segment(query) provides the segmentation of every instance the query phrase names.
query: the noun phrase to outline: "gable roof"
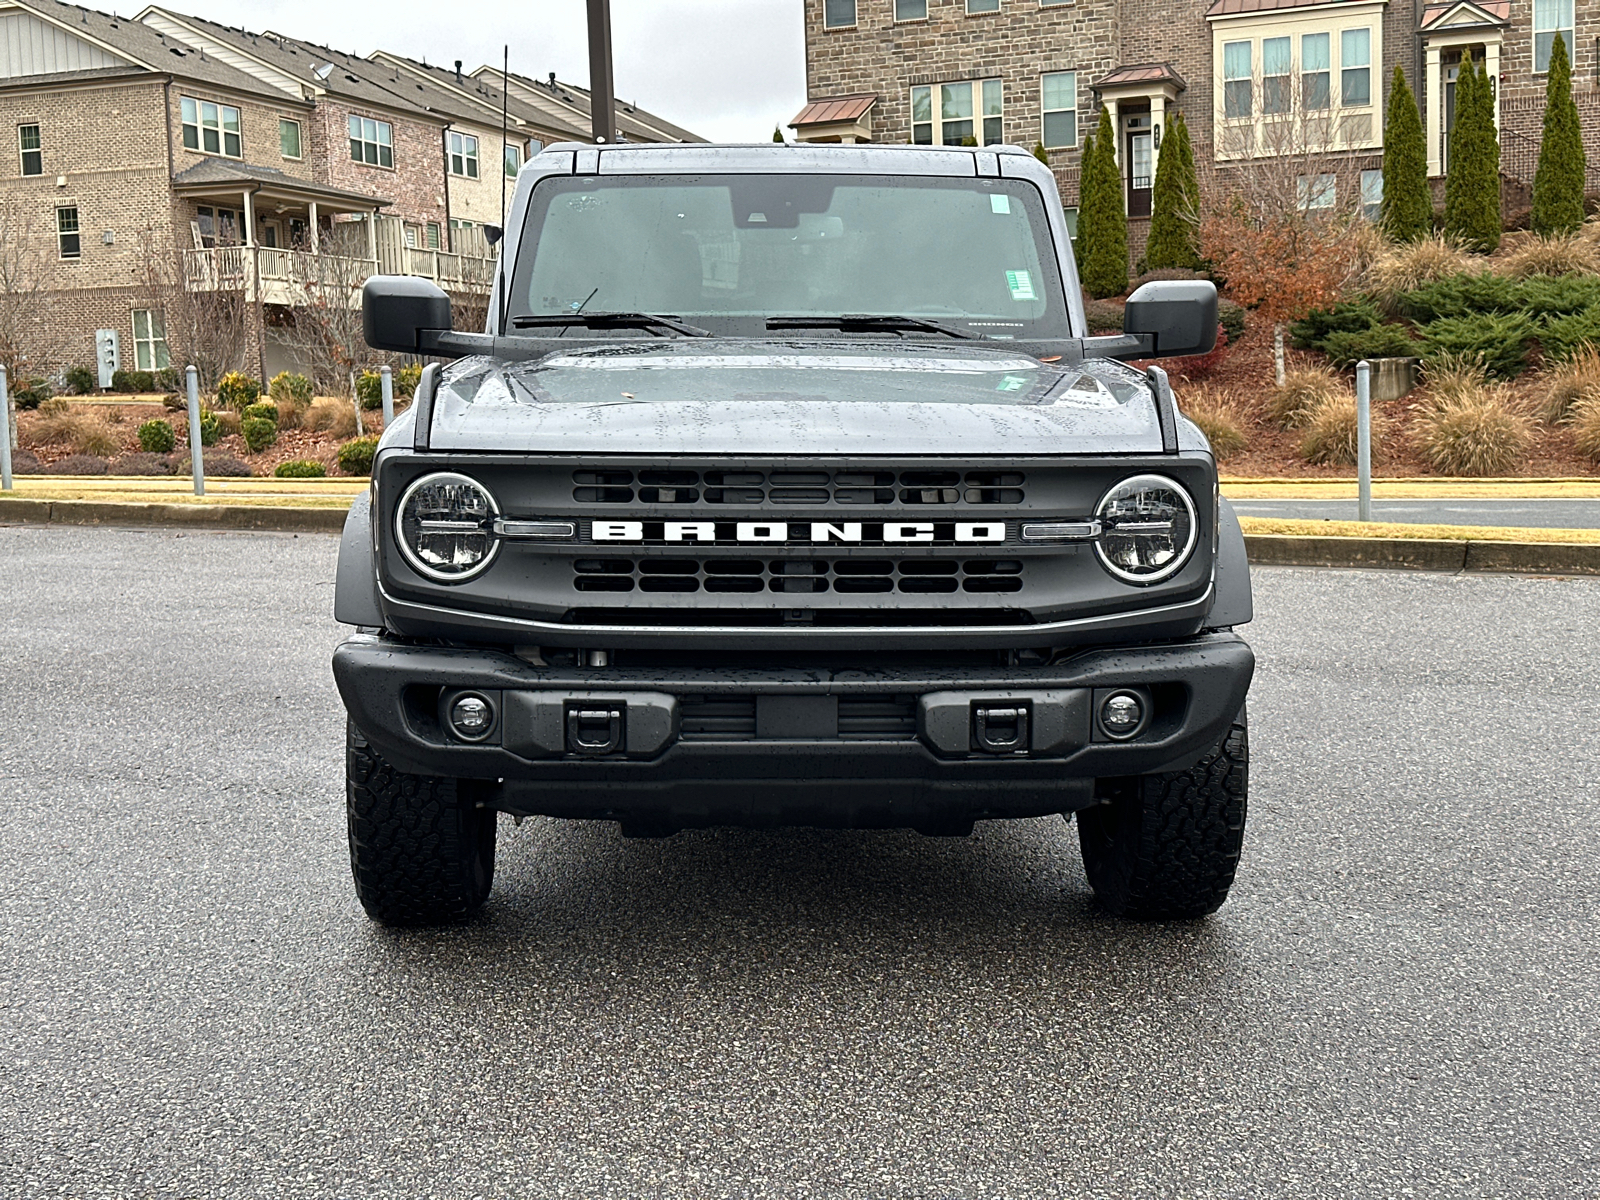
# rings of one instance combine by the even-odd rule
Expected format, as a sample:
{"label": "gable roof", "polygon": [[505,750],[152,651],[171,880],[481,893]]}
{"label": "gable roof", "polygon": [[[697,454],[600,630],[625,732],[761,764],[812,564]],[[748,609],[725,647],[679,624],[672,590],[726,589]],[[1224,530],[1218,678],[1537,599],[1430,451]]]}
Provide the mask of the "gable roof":
{"label": "gable roof", "polygon": [[1501,26],[1508,25],[1510,20],[1511,0],[1448,0],[1442,3],[1426,3],[1422,10],[1419,28],[1423,31],[1462,28]]}
{"label": "gable roof", "polygon": [[788,125],[793,128],[859,120],[874,106],[878,98],[876,94],[870,93],[854,94],[819,98],[809,101]]}
{"label": "gable roof", "polygon": [[[579,131],[578,140],[588,141],[592,131],[590,97],[588,90],[557,80],[552,72],[546,81],[537,80],[512,72],[509,76],[509,90],[512,97],[551,115],[551,119],[574,123]],[[633,141],[656,142],[706,142],[704,138],[636,106],[619,99],[615,103],[618,134]],[[472,72],[474,78],[487,77],[499,81],[502,69],[485,65]]]}
{"label": "gable roof", "polygon": [[500,125],[503,101],[515,134],[525,137],[531,134],[546,140],[572,140],[585,138],[587,131],[565,111],[550,112],[529,104],[515,94],[505,97],[499,85],[499,74],[472,75],[463,72],[458,79],[455,70],[379,50],[369,58],[382,69],[380,77],[386,87],[394,89],[410,101],[457,120],[484,126]]}
{"label": "gable roof", "polygon": [[209,157],[172,176],[174,189],[182,191],[210,188],[220,184],[252,184],[301,197],[310,197],[338,203],[353,211],[370,211],[376,208],[390,206],[394,201],[367,193],[344,189],[290,175],[276,168]]}
{"label": "gable roof", "polygon": [[1187,85],[1184,79],[1169,62],[1118,66],[1091,85],[1096,90],[1105,89],[1128,85],[1157,82],[1172,83],[1178,91],[1186,90]]}

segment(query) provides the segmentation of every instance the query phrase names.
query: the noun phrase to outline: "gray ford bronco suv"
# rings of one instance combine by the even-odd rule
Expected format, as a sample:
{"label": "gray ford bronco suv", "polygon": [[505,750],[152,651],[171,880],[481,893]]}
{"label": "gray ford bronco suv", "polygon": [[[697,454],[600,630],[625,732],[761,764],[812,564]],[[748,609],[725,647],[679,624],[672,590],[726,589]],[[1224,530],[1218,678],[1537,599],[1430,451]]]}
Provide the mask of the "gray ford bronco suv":
{"label": "gray ford bronco suv", "polygon": [[355,888],[369,915],[388,923],[433,923],[472,913],[490,893],[498,813],[619,821],[625,836],[661,836],[692,827],[807,825],[968,834],[977,819],[1075,815],[1088,882],[1113,914],[1188,919],[1217,909],[1233,881],[1246,819],[1248,645],[1233,631],[1253,613],[1244,544],[1204,435],[1179,412],[1164,372],[1124,364],[1213,348],[1217,297],[1209,282],[1152,282],[1129,298],[1123,335],[1089,337],[1067,228],[1052,173],[1024,150],[867,146],[554,146],[532,157],[519,174],[484,333],[453,331],[449,298],[426,280],[377,276],[364,289],[365,338],[375,348],[432,357],[409,409],[383,433],[368,494],[351,509],[338,558],[335,617],[358,630],[335,650],[332,669],[348,713],[348,829]]}

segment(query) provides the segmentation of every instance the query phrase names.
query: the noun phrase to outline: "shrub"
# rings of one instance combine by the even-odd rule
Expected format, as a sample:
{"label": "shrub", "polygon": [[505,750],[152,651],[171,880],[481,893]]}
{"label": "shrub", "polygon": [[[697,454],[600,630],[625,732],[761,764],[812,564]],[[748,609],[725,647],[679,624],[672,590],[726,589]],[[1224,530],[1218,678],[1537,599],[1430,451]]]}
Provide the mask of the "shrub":
{"label": "shrub", "polygon": [[378,442],[377,437],[369,436],[349,440],[339,447],[337,458],[340,468],[348,474],[355,475],[365,475],[370,473]]}
{"label": "shrub", "polygon": [[278,419],[278,410],[276,405],[270,401],[251,403],[242,410],[241,417],[245,419],[256,418],[269,420],[276,424]]}
{"label": "shrub", "polygon": [[169,365],[154,372],[154,384],[157,389],[167,392],[177,392],[186,390],[186,386],[181,373],[177,368]]}
{"label": "shrub", "polygon": [[1340,397],[1346,389],[1339,377],[1325,367],[1286,370],[1284,386],[1268,394],[1267,407],[1269,418],[1282,429],[1300,428],[1307,424],[1313,412],[1325,402]]}
{"label": "shrub", "polygon": [[174,412],[185,412],[187,408],[187,401],[185,397],[176,393],[170,393],[163,396],[162,401],[163,406],[166,410]]}
{"label": "shrub", "polygon": [[273,401],[280,402],[286,398],[297,402],[302,406],[309,405],[313,397],[313,382],[305,375],[291,372],[279,372],[268,384],[268,394]]}
{"label": "shrub", "polygon": [[219,431],[219,436],[225,436],[238,435],[241,431],[242,418],[238,413],[219,410],[214,413]]}
{"label": "shrub", "polygon": [[1590,400],[1579,406],[1573,413],[1574,442],[1578,451],[1592,460],[1600,461],[1600,403]]}
{"label": "shrub", "polygon": [[1479,476],[1507,474],[1520,465],[1531,437],[1526,419],[1510,409],[1496,389],[1484,388],[1476,398],[1462,399],[1435,409],[1423,410],[1414,425],[1414,435],[1418,450],[1435,471],[1451,476]]}
{"label": "shrub", "polygon": [[49,468],[49,473],[59,475],[107,475],[109,470],[106,458],[96,455],[75,453],[53,463]]}
{"label": "shrub", "polygon": [[1533,184],[1530,222],[1533,229],[1542,234],[1577,231],[1584,218],[1585,155],[1578,112],[1572,95],[1569,50],[1562,35],[1557,33],[1552,44],[1547,77],[1547,91],[1540,150]]}
{"label": "shrub", "polygon": [[263,417],[242,417],[240,430],[248,452],[253,454],[261,452],[275,443],[278,431],[276,422]]}
{"label": "shrub", "polygon": [[35,475],[44,473],[44,468],[35,454],[25,448],[17,448],[12,451],[12,470],[15,475]]}
{"label": "shrub", "polygon": [[219,417],[212,409],[202,407],[199,414],[200,439],[202,446],[212,446],[220,439],[222,432]]}
{"label": "shrub", "polygon": [[1200,207],[1200,197],[1195,165],[1185,120],[1179,112],[1168,123],[1166,152],[1158,163],[1152,191],[1152,212],[1144,261],[1149,268],[1199,268],[1196,224]]}
{"label": "shrub", "polygon": [[1322,350],[1325,339],[1335,332],[1363,332],[1380,324],[1381,316],[1373,304],[1366,300],[1340,302],[1329,308],[1311,310],[1302,320],[1291,323],[1288,328],[1294,347],[1304,350]]}
{"label": "shrub", "polygon": [[1350,366],[1364,359],[1371,360],[1381,358],[1418,356],[1422,351],[1403,327],[1390,324],[1381,324],[1359,332],[1335,332],[1323,340],[1322,347],[1334,366]]}
{"label": "shrub", "polygon": [[1442,318],[1485,313],[1508,313],[1518,311],[1523,303],[1522,290],[1517,283],[1502,276],[1485,272],[1476,274],[1461,273],[1427,283],[1395,296],[1390,309],[1420,323]]}
{"label": "shrub", "polygon": [[1109,300],[1097,300],[1091,299],[1085,303],[1085,313],[1090,335],[1122,333],[1124,325],[1124,309],[1122,305]]}
{"label": "shrub", "polygon": [[[210,452],[202,451],[202,464],[206,475],[217,477],[249,477],[253,475],[251,467],[239,459],[224,452]],[[188,454],[172,456],[172,473],[179,476],[187,476],[192,474],[192,458]]]}
{"label": "shrub", "polygon": [[357,378],[355,386],[356,395],[363,409],[372,410],[381,408],[381,376],[377,370],[365,370]]}
{"label": "shrub", "polygon": [[1600,304],[1600,277],[1567,275],[1563,276],[1532,276],[1520,282],[1516,292],[1517,308],[1534,319],[1575,314]]}
{"label": "shrub", "polygon": [[1488,385],[1488,378],[1482,354],[1469,355],[1444,353],[1422,364],[1426,391],[1419,401],[1422,406],[1438,408],[1462,401],[1476,399]]}
{"label": "shrub", "polygon": [[164,476],[170,473],[168,457],[162,454],[143,452],[136,452],[122,455],[111,464],[110,472],[115,475],[136,476]]}
{"label": "shrub", "polygon": [[1079,233],[1077,241],[1079,271],[1083,285],[1092,297],[1103,298],[1122,294],[1127,284],[1127,221],[1121,174],[1115,160],[1115,134],[1108,109],[1101,107],[1096,131],[1091,139],[1086,139],[1081,159]]}
{"label": "shrub", "polygon": [[25,379],[20,381],[8,391],[17,409],[25,410],[35,409],[53,397],[54,391],[47,381],[40,379]]}
{"label": "shrub", "polygon": [[1538,335],[1547,360],[1560,361],[1570,360],[1584,345],[1600,345],[1600,306],[1567,316],[1547,319]]}
{"label": "shrub", "polygon": [[143,451],[150,454],[162,454],[169,453],[175,448],[176,436],[172,425],[164,419],[152,419],[139,426],[137,435],[140,446]]}
{"label": "shrub", "polygon": [[407,400],[411,398],[419,384],[423,368],[421,364],[410,364],[398,368],[394,373],[394,389],[397,402],[403,395]]}
{"label": "shrub", "polygon": [[1246,328],[1246,310],[1240,305],[1226,299],[1218,299],[1218,321],[1230,344],[1238,341],[1244,336]]}
{"label": "shrub", "polygon": [[1407,84],[1403,69],[1396,64],[1385,121],[1383,168],[1385,185],[1381,206],[1381,222],[1389,236],[1400,242],[1415,242],[1429,235],[1432,226],[1433,206],[1427,180],[1426,155],[1423,127],[1417,103]]}
{"label": "shrub", "polygon": [[1526,365],[1528,345],[1538,331],[1534,322],[1521,313],[1493,314],[1484,313],[1436,320],[1422,327],[1421,334],[1426,356],[1431,358],[1443,354],[1481,356],[1486,371],[1490,376],[1509,379],[1521,373]]}
{"label": "shrub", "polygon": [[223,407],[241,412],[248,406],[256,402],[260,395],[260,387],[256,380],[240,372],[229,372],[219,380],[217,392],[219,404]]}
{"label": "shrub", "polygon": [[1499,261],[1505,274],[1518,279],[1534,276],[1564,276],[1569,275],[1590,276],[1600,273],[1600,249],[1591,242],[1574,234],[1527,237]]}
{"label": "shrub", "polygon": [[1202,387],[1188,392],[1180,406],[1183,415],[1197,425],[1205,435],[1217,460],[1222,461],[1244,449],[1249,441],[1243,429],[1247,421],[1235,397],[1225,390]]}
{"label": "shrub", "polygon": [[326,469],[322,463],[311,460],[294,460],[278,464],[274,471],[274,476],[281,478],[318,478],[326,475]]}
{"label": "shrub", "polygon": [[66,368],[64,375],[64,382],[68,391],[77,395],[86,395],[98,390],[98,374],[93,368],[79,365]]}
{"label": "shrub", "polygon": [[[1318,406],[1307,421],[1301,444],[1301,453],[1307,462],[1318,465],[1355,465],[1357,461],[1358,422],[1356,401],[1352,394],[1342,393]],[[1387,434],[1389,422],[1375,406],[1370,412],[1371,426],[1370,431],[1373,460],[1378,460],[1383,439]]]}
{"label": "shrub", "polygon": [[1438,233],[1407,243],[1396,245],[1378,257],[1368,272],[1369,289],[1379,304],[1387,308],[1396,297],[1430,283],[1466,272],[1471,269],[1473,259],[1453,240]]}
{"label": "shrub", "polygon": [[114,455],[122,448],[121,440],[113,435],[108,426],[98,418],[76,413],[59,413],[46,416],[33,427],[32,436],[38,444],[67,444],[78,454],[104,458]]}
{"label": "shrub", "polygon": [[65,415],[71,412],[71,402],[61,397],[53,397],[42,402],[38,407],[38,411],[41,416],[50,417]]}
{"label": "shrub", "polygon": [[1600,353],[1592,344],[1582,344],[1566,362],[1557,364],[1549,373],[1549,384],[1543,401],[1541,416],[1547,422],[1554,424],[1569,419],[1578,408],[1600,400]]}
{"label": "shrub", "polygon": [[1493,86],[1485,71],[1465,55],[1457,81],[1455,123],[1449,138],[1444,229],[1467,247],[1487,254],[1498,247],[1502,231],[1500,203],[1501,199],[1499,172],[1500,153],[1494,121]]}
{"label": "shrub", "polygon": [[[356,434],[355,413],[350,403],[336,399],[325,398],[315,401],[301,417],[301,427],[310,432],[330,432],[335,438],[346,439]],[[1116,330],[1121,330],[1120,319]]]}
{"label": "shrub", "polygon": [[121,369],[113,372],[112,379],[112,390],[120,393],[135,394],[146,394],[156,390],[154,374],[148,371]]}

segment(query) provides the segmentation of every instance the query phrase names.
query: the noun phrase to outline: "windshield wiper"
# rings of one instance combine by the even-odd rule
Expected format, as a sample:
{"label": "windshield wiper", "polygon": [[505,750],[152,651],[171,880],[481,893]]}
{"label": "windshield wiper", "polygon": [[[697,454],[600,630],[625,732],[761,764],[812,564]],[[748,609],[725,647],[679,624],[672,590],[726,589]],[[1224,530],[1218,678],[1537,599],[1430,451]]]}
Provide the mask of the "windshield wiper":
{"label": "windshield wiper", "polygon": [[561,327],[580,325],[589,328],[640,328],[653,331],[664,329],[687,337],[711,337],[710,331],[686,323],[669,316],[639,312],[579,311],[567,314],[526,314],[514,316],[509,323],[516,328]]}
{"label": "windshield wiper", "polygon": [[862,331],[927,331],[964,339],[986,339],[987,335],[942,322],[918,317],[897,315],[846,314],[839,316],[782,316],[769,318],[766,322],[767,329],[838,329],[843,332]]}

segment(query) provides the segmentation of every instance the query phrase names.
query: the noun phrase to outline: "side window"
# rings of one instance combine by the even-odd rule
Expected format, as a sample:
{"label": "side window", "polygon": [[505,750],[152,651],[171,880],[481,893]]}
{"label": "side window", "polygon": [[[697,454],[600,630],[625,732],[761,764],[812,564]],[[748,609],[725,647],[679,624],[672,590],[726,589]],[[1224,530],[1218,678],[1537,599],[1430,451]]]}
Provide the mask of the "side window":
{"label": "side window", "polygon": [[1367,106],[1371,103],[1370,77],[1371,73],[1371,29],[1344,30],[1341,35],[1342,105],[1353,107]]}
{"label": "side window", "polygon": [[57,207],[56,212],[59,256],[63,259],[76,259],[81,257],[81,249],[78,208],[74,205]]}
{"label": "side window", "polygon": [[352,161],[389,168],[393,168],[393,131],[390,123],[350,114],[347,124]]}
{"label": "side window", "polygon": [[824,28],[843,28],[856,26],[857,21],[856,0],[823,0],[824,10]]}
{"label": "side window", "polygon": [[911,94],[912,120],[912,139],[913,144],[930,145],[933,141],[932,107],[931,88],[927,86],[920,86],[912,89]]}
{"label": "side window", "polygon": [[1367,220],[1375,222],[1380,218],[1383,195],[1383,173],[1381,169],[1362,170],[1360,180],[1362,213]]}
{"label": "side window", "polygon": [[996,12],[1000,11],[1000,0],[966,0],[966,12],[971,15]]}
{"label": "side window", "polygon": [[507,143],[504,147],[504,168],[506,176],[514,178],[518,173],[522,164],[522,149],[517,145]]}
{"label": "side window", "polygon": [[297,160],[302,158],[301,124],[297,121],[280,117],[280,146],[282,157]]}
{"label": "side window", "polygon": [[928,0],[894,0],[894,18],[896,22],[924,20],[928,17]]}
{"label": "side window", "polygon": [[1231,119],[1248,118],[1253,115],[1252,78],[1252,43],[1248,41],[1224,43],[1224,116]]}
{"label": "side window", "polygon": [[1068,148],[1078,146],[1076,80],[1076,72],[1057,72],[1042,76],[1041,88],[1042,102],[1042,144],[1048,148]]}
{"label": "side window", "polygon": [[136,369],[143,371],[161,370],[170,366],[170,362],[161,314],[153,310],[132,310]]}
{"label": "side window", "polygon": [[478,139],[474,136],[453,132],[448,133],[450,170],[451,174],[476,179],[479,175],[478,152]]}
{"label": "side window", "polygon": [[183,146],[188,149],[235,158],[242,158],[242,128],[240,111],[237,107],[181,96],[180,101]]}
{"label": "side window", "polygon": [[1305,111],[1320,111],[1330,108],[1330,35],[1325,33],[1303,35],[1301,40],[1302,106]]}
{"label": "side window", "polygon": [[1548,72],[1555,37],[1559,34],[1562,38],[1570,63],[1574,57],[1574,0],[1534,0],[1534,21],[1535,73]]}
{"label": "side window", "polygon": [[22,176],[38,176],[43,174],[42,159],[42,146],[39,124],[19,125],[18,130],[21,170]]}
{"label": "side window", "polygon": [[1291,37],[1265,38],[1262,43],[1263,83],[1263,113],[1269,115],[1287,114],[1291,109],[1291,72],[1292,68]]}

